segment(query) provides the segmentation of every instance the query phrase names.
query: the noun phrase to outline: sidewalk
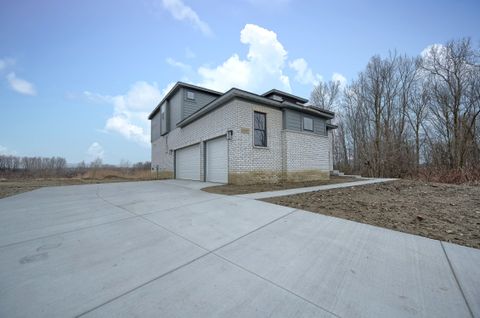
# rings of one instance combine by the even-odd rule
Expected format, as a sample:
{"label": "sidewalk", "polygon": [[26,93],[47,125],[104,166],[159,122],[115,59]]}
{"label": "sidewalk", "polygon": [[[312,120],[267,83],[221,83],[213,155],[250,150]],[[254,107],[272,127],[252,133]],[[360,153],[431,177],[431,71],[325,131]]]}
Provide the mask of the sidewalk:
{"label": "sidewalk", "polygon": [[385,178],[370,178],[372,179],[361,178],[365,180],[352,182],[334,184],[318,186],[299,188],[290,189],[275,191],[270,191],[254,193],[240,195],[236,195],[239,197],[251,199],[260,199],[290,195],[302,193],[342,188],[372,184],[393,181],[397,179]]}

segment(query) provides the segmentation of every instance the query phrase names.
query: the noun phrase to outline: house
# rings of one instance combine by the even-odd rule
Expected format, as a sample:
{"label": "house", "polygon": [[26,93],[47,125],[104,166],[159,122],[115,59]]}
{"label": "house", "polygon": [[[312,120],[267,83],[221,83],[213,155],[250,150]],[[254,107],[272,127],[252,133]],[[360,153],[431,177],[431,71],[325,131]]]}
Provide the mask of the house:
{"label": "house", "polygon": [[307,105],[308,100],[279,90],[273,89],[261,95],[234,88],[224,93],[184,83],[178,82],[161,101],[149,116],[151,123],[152,170],[162,177],[237,184],[261,183],[328,179],[332,168],[332,130],[337,127],[331,123],[335,113]]}

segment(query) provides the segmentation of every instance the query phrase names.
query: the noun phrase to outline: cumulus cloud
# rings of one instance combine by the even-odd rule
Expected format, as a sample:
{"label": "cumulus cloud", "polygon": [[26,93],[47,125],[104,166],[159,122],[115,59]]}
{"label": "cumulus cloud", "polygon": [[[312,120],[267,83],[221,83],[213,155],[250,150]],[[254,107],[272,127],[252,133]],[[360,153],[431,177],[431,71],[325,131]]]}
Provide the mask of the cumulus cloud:
{"label": "cumulus cloud", "polygon": [[191,24],[196,28],[200,30],[204,35],[210,36],[213,34],[208,24],[202,20],[200,18],[196,12],[190,7],[186,5],[180,0],[162,0],[163,7],[177,20],[181,21],[185,21]]}
{"label": "cumulus cloud", "polygon": [[36,95],[36,90],[33,84],[27,81],[16,76],[15,72],[10,72],[6,77],[11,89],[21,94],[28,95]]}
{"label": "cumulus cloud", "polygon": [[341,88],[345,87],[347,83],[347,80],[342,74],[334,72],[332,76],[332,81],[335,82],[339,82]]}
{"label": "cumulus cloud", "polygon": [[[297,58],[289,63],[290,68],[295,71],[294,79],[299,83],[305,85],[317,85],[324,81],[323,76],[317,73],[314,73],[310,67],[305,59],[301,58]],[[331,80],[334,82],[339,82],[342,88],[346,86],[347,80],[342,74],[335,72],[332,75]]]}
{"label": "cumulus cloud", "polygon": [[88,148],[86,153],[88,158],[86,159],[89,161],[93,161],[97,159],[102,159],[103,161],[104,156],[104,152],[105,154],[103,147],[97,142],[93,142]]}
{"label": "cumulus cloud", "polygon": [[[441,63],[445,65],[448,53],[446,46],[441,44],[432,44],[423,49],[420,54],[424,68],[421,68],[419,72],[420,76],[426,81],[430,73],[427,69],[433,69],[436,63]],[[441,74],[446,77],[448,76],[447,71],[443,69],[436,70]]]}
{"label": "cumulus cloud", "polygon": [[424,65],[428,68],[432,68],[435,61],[444,61],[447,57],[447,47],[441,44],[433,44],[426,47],[426,48],[421,51],[420,55],[423,60]]}
{"label": "cumulus cloud", "polygon": [[445,55],[446,53],[446,48],[444,45],[440,44],[433,44],[426,47],[426,48],[422,50],[420,54],[422,58],[429,58],[433,56],[431,55]]}
{"label": "cumulus cloud", "polygon": [[318,74],[314,74],[314,73],[308,66],[308,64],[305,59],[301,58],[299,58],[294,60],[289,63],[289,67],[295,71],[296,73],[294,79],[298,82],[302,84],[309,84],[316,85],[320,82],[322,81],[322,76]]}
{"label": "cumulus cloud", "polygon": [[162,90],[159,89],[156,83],[151,84],[144,81],[140,81],[133,84],[128,91],[124,94],[113,96],[94,93],[87,91],[84,92],[84,97],[93,102],[106,103],[113,105],[113,114],[106,122],[105,127],[105,131],[118,134],[129,140],[146,147],[150,144],[148,115],[166,94],[174,85],[174,83],[170,83]]}
{"label": "cumulus cloud", "polygon": [[214,67],[203,66],[198,69],[198,73],[201,78],[199,85],[220,91],[224,91],[233,87],[256,91],[268,89],[272,87],[278,87],[287,91],[291,91],[289,79],[283,72],[284,65],[287,58],[287,53],[282,44],[278,41],[276,33],[272,31],[253,24],[247,24],[242,30],[240,36],[240,42],[249,46],[249,49],[246,58],[242,59],[238,54],[234,54],[225,61],[219,65]]}

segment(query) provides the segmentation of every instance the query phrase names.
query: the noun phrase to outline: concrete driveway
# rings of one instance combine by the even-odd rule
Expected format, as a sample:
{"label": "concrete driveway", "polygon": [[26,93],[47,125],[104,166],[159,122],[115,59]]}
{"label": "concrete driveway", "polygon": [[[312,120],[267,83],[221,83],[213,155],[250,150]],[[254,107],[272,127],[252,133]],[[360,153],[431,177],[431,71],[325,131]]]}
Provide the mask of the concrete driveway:
{"label": "concrete driveway", "polygon": [[480,250],[472,249],[371,226],[274,205],[245,198],[220,196],[199,191],[206,183],[172,181],[141,182],[44,188],[0,200],[0,317],[248,317],[480,317]]}

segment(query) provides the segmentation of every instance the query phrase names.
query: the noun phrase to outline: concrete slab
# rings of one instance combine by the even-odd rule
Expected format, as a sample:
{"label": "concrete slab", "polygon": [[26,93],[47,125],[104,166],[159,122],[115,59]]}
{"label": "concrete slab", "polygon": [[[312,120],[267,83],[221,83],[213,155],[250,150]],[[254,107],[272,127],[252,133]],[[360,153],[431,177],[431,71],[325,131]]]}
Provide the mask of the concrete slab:
{"label": "concrete slab", "polygon": [[205,253],[202,249],[140,218],[133,218],[60,235],[0,248],[0,317],[72,317],[101,304],[189,262]]}
{"label": "concrete slab", "polygon": [[480,317],[480,250],[478,249],[470,248],[449,243],[443,242],[444,248],[456,277],[458,281],[474,317]]}
{"label": "concrete slab", "polygon": [[213,255],[208,255],[170,274],[88,313],[84,317],[334,317],[331,314],[284,290]]}
{"label": "concrete slab", "polygon": [[470,317],[469,312],[457,283],[451,272],[445,255],[439,242],[425,238],[307,212],[295,212],[288,216],[261,229],[215,252],[225,258],[277,284],[342,317],[411,317],[415,316],[442,317]]}
{"label": "concrete slab", "polygon": [[248,233],[293,211],[294,209],[241,198],[223,196],[222,198],[151,214],[145,215],[146,218],[175,232],[209,250],[215,249],[236,239]]}
{"label": "concrete slab", "polygon": [[[111,205],[103,201],[96,197],[83,196],[79,193],[76,197],[48,195],[48,200],[44,198],[44,191],[35,191],[15,198],[8,200],[6,204],[0,199],[0,223],[2,226],[0,233],[0,246],[3,246],[24,241],[70,231],[87,227],[106,223],[131,217],[132,214]],[[43,198],[37,202],[36,198]]]}
{"label": "concrete slab", "polygon": [[340,188],[345,188],[354,186],[358,186],[393,181],[397,179],[378,178],[372,179],[368,179],[364,178],[359,181],[317,186],[290,189],[275,191],[269,191],[239,195],[238,197],[253,199],[262,199],[266,198],[284,196],[296,194],[303,193],[318,191],[335,189]]}
{"label": "concrete slab", "polygon": [[201,182],[189,181],[191,182],[164,182],[161,181],[149,184],[147,188],[137,190],[132,187],[127,187],[123,188],[117,187],[101,187],[98,194],[101,198],[119,207],[124,208],[133,213],[139,215],[156,212],[164,210],[207,201],[218,198],[225,197],[221,195],[207,193],[194,188]]}

